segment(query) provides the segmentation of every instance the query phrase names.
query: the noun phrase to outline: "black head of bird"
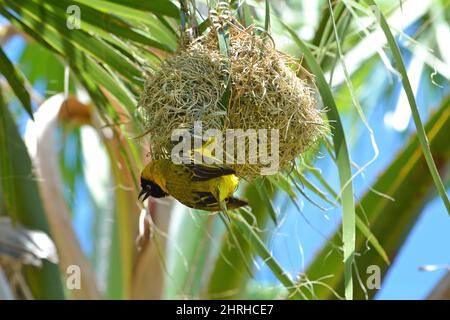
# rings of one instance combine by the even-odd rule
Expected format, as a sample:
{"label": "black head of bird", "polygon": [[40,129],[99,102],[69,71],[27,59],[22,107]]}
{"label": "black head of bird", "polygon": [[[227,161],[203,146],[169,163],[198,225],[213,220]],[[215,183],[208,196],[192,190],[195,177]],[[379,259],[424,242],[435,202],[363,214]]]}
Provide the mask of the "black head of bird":
{"label": "black head of bird", "polygon": [[146,200],[149,196],[151,196],[155,198],[162,198],[167,196],[168,194],[163,191],[159,185],[152,181],[141,177],[141,190],[139,194],[139,200],[142,196],[143,197],[142,201]]}

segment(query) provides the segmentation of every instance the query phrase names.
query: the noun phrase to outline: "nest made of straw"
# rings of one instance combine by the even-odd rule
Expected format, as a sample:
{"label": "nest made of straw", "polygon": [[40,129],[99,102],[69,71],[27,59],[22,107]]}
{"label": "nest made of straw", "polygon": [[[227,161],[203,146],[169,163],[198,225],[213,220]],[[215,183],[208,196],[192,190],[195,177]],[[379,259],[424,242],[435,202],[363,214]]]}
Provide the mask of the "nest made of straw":
{"label": "nest made of straw", "polygon": [[[318,107],[311,77],[292,59],[276,50],[273,42],[270,37],[256,34],[253,29],[245,29],[237,23],[228,23],[227,27],[229,40],[228,56],[220,55],[217,32],[213,29],[187,46],[180,48],[178,52],[163,63],[158,71],[148,77],[138,108],[143,124],[150,134],[152,158],[168,158],[172,147],[171,134],[175,128],[192,128],[194,121],[202,121],[203,130],[212,128],[224,131],[228,129],[257,129],[278,130],[279,141],[278,150],[271,150],[271,143],[267,144],[267,153],[278,152],[279,169],[285,168],[298,156],[308,150],[326,130]],[[234,168],[239,176],[252,177],[260,175],[267,163],[247,161],[244,163],[236,164],[226,163]],[[226,80],[228,76],[231,82],[228,106],[222,106],[222,98],[226,88]],[[248,155],[249,147],[246,140],[247,160],[256,155]],[[297,76],[296,71],[300,71],[302,78]]]}

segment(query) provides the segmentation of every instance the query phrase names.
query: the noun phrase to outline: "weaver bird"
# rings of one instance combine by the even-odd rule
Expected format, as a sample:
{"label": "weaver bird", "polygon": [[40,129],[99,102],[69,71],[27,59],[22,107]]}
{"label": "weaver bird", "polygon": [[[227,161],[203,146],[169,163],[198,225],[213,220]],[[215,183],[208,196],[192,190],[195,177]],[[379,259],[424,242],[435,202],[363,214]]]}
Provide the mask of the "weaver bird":
{"label": "weaver bird", "polygon": [[183,204],[191,208],[209,211],[224,211],[241,207],[247,205],[247,202],[233,197],[232,196],[238,185],[239,179],[235,174],[234,170],[228,167],[215,165],[195,164],[174,164],[170,159],[152,160],[142,171],[141,176],[141,191],[138,197],[144,200],[151,196],[155,198],[161,198],[169,195],[173,197]]}

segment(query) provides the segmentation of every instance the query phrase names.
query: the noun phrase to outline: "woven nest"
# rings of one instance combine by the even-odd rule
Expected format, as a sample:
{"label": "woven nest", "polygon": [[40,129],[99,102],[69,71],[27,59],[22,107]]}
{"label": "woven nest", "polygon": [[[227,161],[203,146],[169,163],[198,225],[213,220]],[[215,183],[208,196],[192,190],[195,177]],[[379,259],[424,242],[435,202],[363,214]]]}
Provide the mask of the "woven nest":
{"label": "woven nest", "polygon": [[[192,129],[195,121],[202,121],[203,130],[214,128],[223,132],[227,129],[267,129],[270,140],[270,129],[279,129],[279,169],[286,168],[297,157],[309,149],[326,131],[316,99],[311,77],[297,64],[287,56],[277,51],[270,37],[255,34],[252,29],[244,29],[236,24],[228,24],[229,43],[228,56],[220,55],[217,32],[213,29],[187,46],[180,48],[176,54],[165,61],[157,71],[148,77],[143,94],[138,106],[138,112],[146,129],[150,134],[150,144],[153,159],[168,158],[174,144],[171,140],[171,135],[174,129],[185,128]],[[261,169],[267,167],[267,163],[246,161],[240,164],[227,164],[234,168],[240,177],[253,177],[261,174]],[[223,96],[226,89],[226,79],[230,79],[230,95],[227,106],[223,105]],[[299,70],[301,78],[296,75],[295,69]],[[249,146],[246,140],[247,158]],[[268,154],[272,152],[268,142]]]}

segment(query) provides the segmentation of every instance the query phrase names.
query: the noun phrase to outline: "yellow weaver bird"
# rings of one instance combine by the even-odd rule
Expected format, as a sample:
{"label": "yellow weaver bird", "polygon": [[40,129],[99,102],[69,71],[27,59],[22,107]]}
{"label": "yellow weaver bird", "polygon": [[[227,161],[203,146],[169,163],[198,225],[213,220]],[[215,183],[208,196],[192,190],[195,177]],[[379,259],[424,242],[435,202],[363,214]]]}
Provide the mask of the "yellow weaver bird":
{"label": "yellow weaver bird", "polygon": [[247,205],[247,202],[233,197],[232,196],[238,185],[239,179],[235,174],[234,170],[228,167],[215,165],[197,164],[175,164],[170,159],[152,160],[142,171],[141,176],[141,191],[138,197],[144,200],[151,196],[155,198],[161,198],[169,195],[173,197],[183,204],[191,208],[209,211],[224,211],[241,207]]}

